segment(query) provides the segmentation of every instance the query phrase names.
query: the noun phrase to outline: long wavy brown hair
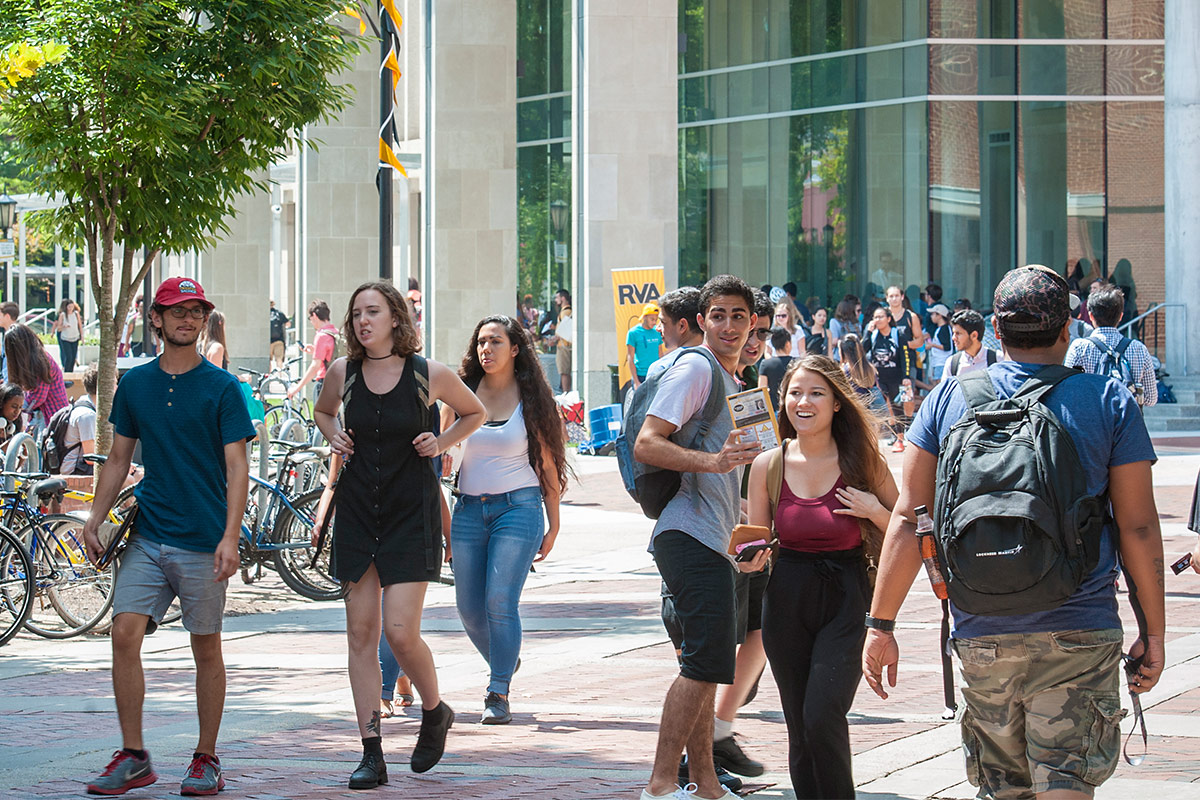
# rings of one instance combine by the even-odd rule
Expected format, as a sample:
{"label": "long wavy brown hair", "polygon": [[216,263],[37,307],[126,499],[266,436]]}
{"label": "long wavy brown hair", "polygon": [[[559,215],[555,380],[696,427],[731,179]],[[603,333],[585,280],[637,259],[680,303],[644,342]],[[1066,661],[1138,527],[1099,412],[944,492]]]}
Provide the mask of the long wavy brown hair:
{"label": "long wavy brown hair", "polygon": [[[838,364],[824,355],[807,355],[792,361],[781,380],[781,412],[779,422],[781,435],[786,439],[796,438],[796,432],[784,405],[792,378],[799,371],[803,370],[820,376],[829,387],[839,408],[834,412],[831,428],[831,435],[837,448],[839,469],[846,484],[860,490],[873,493],[885,477],[887,465],[879,449],[877,433],[878,422],[859,396]],[[883,532],[870,521],[859,518],[865,550],[877,563],[882,546]]]}
{"label": "long wavy brown hair", "polygon": [[18,385],[28,392],[33,391],[41,385],[50,383],[53,375],[49,357],[41,341],[31,328],[23,324],[16,324],[9,328],[4,337],[4,348],[8,366],[9,381]]}
{"label": "long wavy brown hair", "polygon": [[420,335],[409,312],[407,301],[390,281],[375,281],[362,284],[356,288],[349,301],[342,332],[347,348],[347,357],[351,360],[364,360],[366,351],[356,337],[353,324],[353,309],[358,294],[368,290],[375,290],[383,296],[393,317],[398,320],[398,326],[392,329],[393,337],[392,354],[406,358],[420,351],[421,347]]}
{"label": "long wavy brown hair", "polygon": [[[528,333],[519,322],[505,315],[490,315],[478,322],[468,343],[459,371],[460,378],[475,392],[486,374],[479,360],[477,345],[480,330],[485,325],[494,323],[502,326],[510,343],[517,345],[517,354],[514,360],[523,418],[529,440],[528,455],[530,463],[538,477],[543,494],[549,494],[557,486],[559,493],[565,491],[568,481],[569,468],[566,461],[564,426],[548,382]],[[542,455],[547,453],[554,465],[557,476],[547,474]]]}

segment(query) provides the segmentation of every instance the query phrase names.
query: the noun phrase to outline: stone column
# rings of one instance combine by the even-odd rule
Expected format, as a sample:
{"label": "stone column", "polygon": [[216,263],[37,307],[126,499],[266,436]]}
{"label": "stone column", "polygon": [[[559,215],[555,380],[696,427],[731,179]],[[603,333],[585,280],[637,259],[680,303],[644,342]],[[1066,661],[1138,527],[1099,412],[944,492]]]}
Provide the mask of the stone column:
{"label": "stone column", "polygon": [[426,350],[431,357],[450,365],[457,365],[478,320],[490,314],[515,314],[517,281],[516,146],[516,0],[438,0],[425,5],[430,16],[432,88],[426,136],[432,131],[425,189],[430,195],[432,285],[423,287],[426,313],[431,315],[431,341]]}
{"label": "stone column", "polygon": [[1188,374],[1200,374],[1200,281],[1196,264],[1200,255],[1200,4],[1190,0],[1165,0],[1165,23],[1164,197],[1165,203],[1165,285],[1171,287],[1167,301],[1185,304],[1187,309],[1175,307],[1167,311],[1167,370],[1174,375],[1183,375],[1185,364]]}
{"label": "stone column", "polygon": [[676,287],[678,272],[678,41],[678,0],[576,0],[576,35],[575,130],[577,265],[574,304],[577,321],[577,342],[574,350],[576,383],[589,409],[610,403],[610,373],[606,365],[616,363],[624,347],[614,328],[610,269],[664,265],[667,288]]}

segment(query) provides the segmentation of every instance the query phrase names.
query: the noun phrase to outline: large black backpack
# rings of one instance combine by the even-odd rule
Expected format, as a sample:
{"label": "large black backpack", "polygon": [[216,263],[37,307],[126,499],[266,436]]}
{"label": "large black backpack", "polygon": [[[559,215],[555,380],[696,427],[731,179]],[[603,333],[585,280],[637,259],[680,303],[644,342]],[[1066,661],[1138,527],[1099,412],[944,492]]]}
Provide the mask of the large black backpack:
{"label": "large black backpack", "polygon": [[[69,430],[71,414],[75,408],[82,407],[94,410],[91,400],[85,396],[70,404],[61,408],[51,416],[39,439],[39,447],[43,471],[53,474],[58,474],[68,454],[82,446],[78,442],[68,447],[66,443],[66,437]],[[74,474],[91,474],[91,466],[77,462]]]}
{"label": "large black backpack", "polygon": [[951,602],[967,614],[1010,615],[1054,609],[1071,597],[1098,562],[1100,535],[1108,515],[1107,497],[1088,494],[1085,474],[1072,438],[1054,414],[1041,401],[1056,385],[1079,372],[1059,365],[1048,365],[1027,380],[1011,398],[997,398],[989,375],[983,371],[965,376],[959,382],[969,410],[948,432],[938,460],[935,511],[937,550]]}
{"label": "large black backpack", "polygon": [[[663,369],[650,376],[632,393],[615,446],[619,470],[628,493],[650,519],[658,519],[668,502],[678,493],[683,478],[680,472],[648,465],[636,460],[633,453],[635,443],[660,382],[667,369]],[[699,414],[700,419],[695,432],[689,441],[680,441],[678,431],[670,437],[672,441],[688,449],[697,449],[715,422],[726,407],[722,369],[712,352],[702,346],[681,348],[673,354],[672,366],[689,353],[696,353],[708,359],[712,372],[712,385],[707,402]]]}

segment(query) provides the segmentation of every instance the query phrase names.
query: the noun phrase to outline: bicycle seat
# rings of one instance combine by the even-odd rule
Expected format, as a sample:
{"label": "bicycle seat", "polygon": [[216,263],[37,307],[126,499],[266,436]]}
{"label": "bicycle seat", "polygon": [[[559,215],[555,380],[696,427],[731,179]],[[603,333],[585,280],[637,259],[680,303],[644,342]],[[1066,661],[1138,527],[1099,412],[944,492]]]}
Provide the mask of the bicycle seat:
{"label": "bicycle seat", "polygon": [[67,481],[63,478],[49,478],[36,483],[30,488],[30,493],[42,499],[48,498],[58,493],[66,491],[67,487]]}
{"label": "bicycle seat", "polygon": [[296,442],[298,441],[287,440],[271,439],[270,444],[283,448],[291,452],[299,451],[309,447],[309,443],[305,441]]}
{"label": "bicycle seat", "polygon": [[95,465],[96,464],[105,464],[108,456],[99,454],[87,454],[80,457],[84,462]]}

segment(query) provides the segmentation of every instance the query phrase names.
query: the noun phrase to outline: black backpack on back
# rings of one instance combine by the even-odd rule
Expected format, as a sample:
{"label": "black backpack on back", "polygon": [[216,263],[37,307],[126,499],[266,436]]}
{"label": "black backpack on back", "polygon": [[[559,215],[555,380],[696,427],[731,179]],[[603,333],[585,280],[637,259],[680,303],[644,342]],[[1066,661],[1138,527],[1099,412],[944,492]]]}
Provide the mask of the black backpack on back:
{"label": "black backpack on back", "polygon": [[1086,477],[1073,440],[1054,414],[1041,401],[1052,388],[1079,372],[1059,365],[1048,365],[1027,380],[1011,398],[997,398],[989,375],[983,371],[965,376],[959,382],[970,411],[947,434],[938,460],[935,509],[937,551],[951,602],[965,613],[984,615],[1013,615],[1054,609],[1071,597],[1098,562],[1100,536],[1108,515],[1107,497],[1088,494]]}
{"label": "black backpack on back", "polygon": [[1093,333],[1087,340],[1100,351],[1101,357],[1095,372],[1113,379],[1125,386],[1133,395],[1139,406],[1143,405],[1144,399],[1143,387],[1138,383],[1133,373],[1131,365],[1125,354],[1133,340],[1123,335],[1115,347],[1110,347],[1101,334]]}
{"label": "black backpack on back", "polygon": [[[58,474],[67,455],[81,446],[78,442],[68,448],[66,444],[66,437],[69,430],[71,413],[78,407],[91,408],[94,412],[94,407],[89,399],[85,396],[55,412],[50,418],[39,439],[39,447],[43,471],[53,474]],[[91,466],[77,463],[74,474],[91,474]],[[87,466],[87,471],[80,470],[80,466]]]}

